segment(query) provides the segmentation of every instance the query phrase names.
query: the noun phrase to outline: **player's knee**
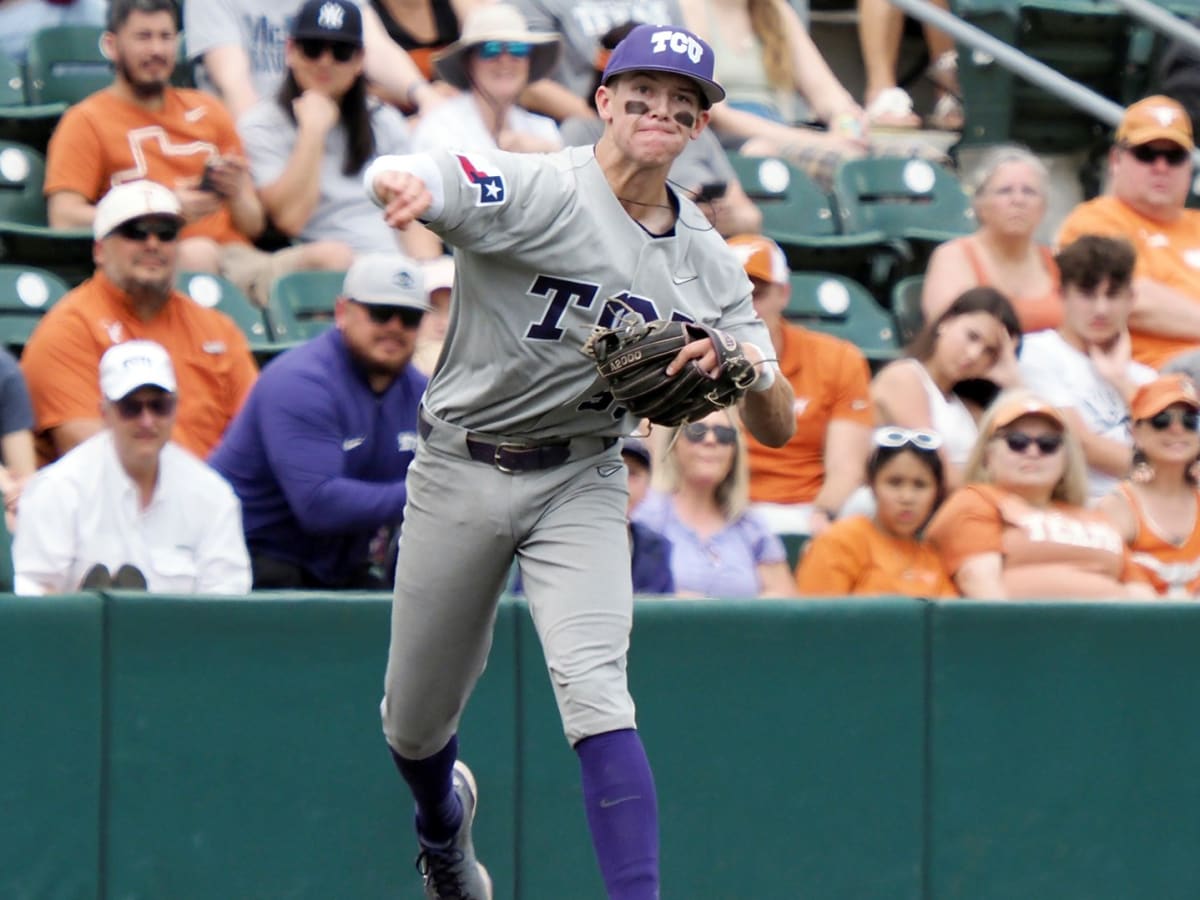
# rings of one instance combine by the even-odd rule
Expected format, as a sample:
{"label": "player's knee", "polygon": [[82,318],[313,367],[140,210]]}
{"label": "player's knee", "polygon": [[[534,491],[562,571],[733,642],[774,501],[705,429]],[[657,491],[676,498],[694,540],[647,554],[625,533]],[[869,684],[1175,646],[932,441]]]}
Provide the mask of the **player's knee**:
{"label": "player's knee", "polygon": [[390,748],[401,757],[408,759],[424,759],[439,751],[448,741],[455,730],[455,723],[447,723],[441,726],[435,726],[426,722],[417,722],[398,713],[386,693],[380,705],[380,710],[384,736]]}
{"label": "player's knee", "polygon": [[587,737],[612,731],[635,727],[635,707],[627,685],[624,666],[615,662],[578,678],[567,680],[552,676],[565,736],[572,746]]}

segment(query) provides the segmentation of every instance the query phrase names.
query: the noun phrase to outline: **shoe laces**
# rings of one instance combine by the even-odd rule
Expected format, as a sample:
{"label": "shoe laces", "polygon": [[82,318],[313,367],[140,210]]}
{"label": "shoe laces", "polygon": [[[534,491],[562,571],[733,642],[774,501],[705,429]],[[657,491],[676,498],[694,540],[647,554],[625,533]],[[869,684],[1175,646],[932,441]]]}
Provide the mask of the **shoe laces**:
{"label": "shoe laces", "polygon": [[426,884],[432,884],[441,900],[473,900],[467,893],[461,877],[462,864],[465,860],[465,854],[459,849],[451,847],[445,850],[436,850],[424,849],[417,857],[416,866],[420,874],[424,877]]}

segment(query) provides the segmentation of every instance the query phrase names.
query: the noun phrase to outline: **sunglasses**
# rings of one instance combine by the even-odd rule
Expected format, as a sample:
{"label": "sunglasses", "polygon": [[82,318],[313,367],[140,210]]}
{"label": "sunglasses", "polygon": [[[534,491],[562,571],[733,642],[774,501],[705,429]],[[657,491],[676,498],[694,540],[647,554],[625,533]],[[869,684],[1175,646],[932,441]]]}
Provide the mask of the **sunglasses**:
{"label": "sunglasses", "polygon": [[528,57],[532,50],[532,44],[528,42],[491,40],[478,45],[477,52],[479,59],[488,60],[494,59],[505,53],[519,59]]}
{"label": "sunglasses", "polygon": [[939,433],[896,427],[886,427],[875,430],[873,437],[874,443],[877,447],[898,448],[911,445],[921,450],[935,451],[943,445],[943,438]]}
{"label": "sunglasses", "polygon": [[1138,162],[1149,165],[1154,163],[1160,158],[1164,159],[1170,167],[1177,167],[1185,163],[1190,154],[1185,148],[1176,146],[1168,149],[1152,147],[1148,145],[1139,145],[1126,148],[1129,152]]}
{"label": "sunglasses", "polygon": [[124,223],[114,229],[114,233],[130,241],[145,242],[151,235],[164,243],[174,242],[178,237],[182,227],[175,221],[134,220]]}
{"label": "sunglasses", "polygon": [[682,428],[682,434],[690,443],[702,443],[711,431],[718,444],[729,446],[736,444],[736,429],[730,426],[716,425],[711,426],[703,423],[689,423]]}
{"label": "sunglasses", "polygon": [[399,317],[404,328],[415,328],[419,326],[424,314],[422,310],[406,307],[399,307],[382,304],[365,303],[360,301],[353,301],[365,309],[372,322],[379,325],[386,325],[395,317]]}
{"label": "sunglasses", "polygon": [[1189,410],[1185,411],[1181,410],[1164,410],[1146,420],[1155,431],[1166,431],[1174,422],[1178,421],[1186,431],[1197,431],[1200,427],[1200,412]]}
{"label": "sunglasses", "polygon": [[120,417],[125,420],[131,421],[140,418],[144,410],[149,410],[153,416],[160,418],[168,417],[176,409],[176,397],[171,394],[162,394],[146,399],[138,399],[127,397],[114,401],[114,405]]}
{"label": "sunglasses", "polygon": [[359,48],[353,44],[342,42],[333,42],[316,39],[304,39],[297,42],[303,55],[310,60],[319,60],[327,49],[332,55],[334,60],[339,63],[344,63],[351,60]]}
{"label": "sunglasses", "polygon": [[1064,439],[1062,434],[1045,434],[1034,436],[1018,431],[1010,431],[998,436],[1004,441],[1010,451],[1019,454],[1024,454],[1030,446],[1036,446],[1040,455],[1049,456],[1059,451],[1063,444]]}

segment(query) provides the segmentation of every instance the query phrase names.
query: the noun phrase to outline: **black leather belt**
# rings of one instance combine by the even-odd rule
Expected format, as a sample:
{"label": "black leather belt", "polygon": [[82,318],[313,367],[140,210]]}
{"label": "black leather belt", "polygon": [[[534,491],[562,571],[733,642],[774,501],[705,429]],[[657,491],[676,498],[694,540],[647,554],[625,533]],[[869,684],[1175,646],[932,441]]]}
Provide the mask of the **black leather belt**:
{"label": "black leather belt", "polygon": [[[465,439],[468,455],[475,461],[491,465],[504,472],[522,472],[549,469],[567,462],[571,455],[571,441],[562,441],[538,444],[527,444],[508,442],[494,442],[478,436],[468,434]],[[418,429],[422,438],[428,438],[434,425],[422,412],[419,416]],[[603,450],[611,447],[618,441],[614,436],[600,439]]]}

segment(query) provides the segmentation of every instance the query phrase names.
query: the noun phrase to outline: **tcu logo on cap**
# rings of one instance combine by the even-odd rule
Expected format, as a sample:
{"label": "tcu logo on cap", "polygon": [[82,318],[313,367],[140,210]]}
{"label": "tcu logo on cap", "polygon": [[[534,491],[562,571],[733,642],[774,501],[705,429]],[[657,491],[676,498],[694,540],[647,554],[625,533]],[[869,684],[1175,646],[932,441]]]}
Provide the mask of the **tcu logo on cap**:
{"label": "tcu logo on cap", "polygon": [[318,19],[317,24],[321,27],[335,30],[339,30],[343,27],[345,11],[341,5],[330,2],[322,5],[318,12]]}
{"label": "tcu logo on cap", "polygon": [[651,38],[654,53],[660,53],[669,48],[672,52],[681,54],[685,53],[693,64],[699,63],[703,55],[704,49],[692,36],[686,33],[669,30],[654,32]]}

